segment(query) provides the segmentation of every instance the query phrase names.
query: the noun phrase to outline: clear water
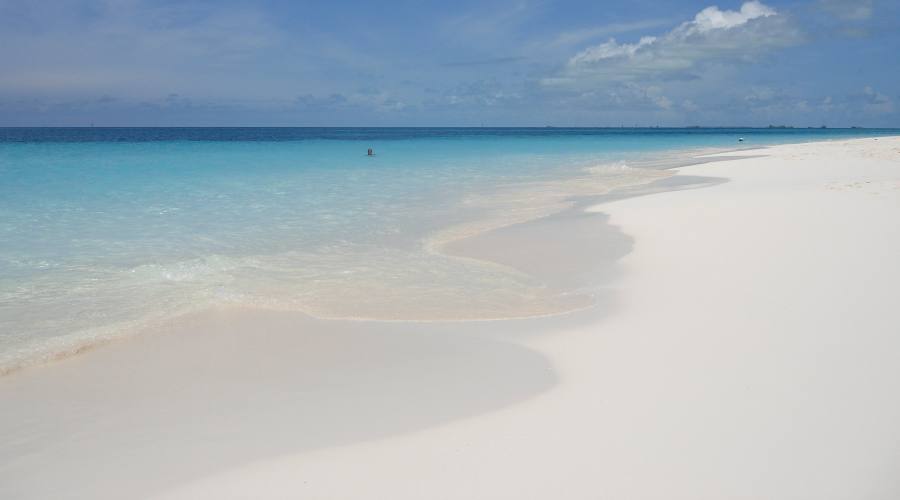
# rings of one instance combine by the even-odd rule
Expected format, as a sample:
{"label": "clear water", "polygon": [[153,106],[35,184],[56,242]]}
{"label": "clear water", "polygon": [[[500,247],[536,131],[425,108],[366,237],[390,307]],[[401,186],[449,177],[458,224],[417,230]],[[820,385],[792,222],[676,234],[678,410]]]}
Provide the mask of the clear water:
{"label": "clear water", "polygon": [[[493,227],[559,210],[571,195],[601,193],[619,186],[646,182],[660,175],[637,160],[672,150],[737,146],[736,137],[744,137],[744,146],[898,133],[892,130],[722,129],[162,129],[17,129],[0,129],[0,370],[63,354],[191,310],[225,304],[297,309],[317,316],[386,319],[431,319],[490,318],[552,313],[581,306],[585,296],[565,290],[551,290],[533,278],[499,266],[441,255],[440,243]],[[375,157],[364,154],[372,146]]]}

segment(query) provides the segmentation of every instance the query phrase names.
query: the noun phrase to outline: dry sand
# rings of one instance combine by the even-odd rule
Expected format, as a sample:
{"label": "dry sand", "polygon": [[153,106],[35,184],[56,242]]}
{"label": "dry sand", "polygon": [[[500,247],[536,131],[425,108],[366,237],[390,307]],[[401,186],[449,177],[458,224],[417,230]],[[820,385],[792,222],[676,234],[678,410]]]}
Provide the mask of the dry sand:
{"label": "dry sand", "polygon": [[[603,309],[538,320],[443,324],[323,322],[288,313],[219,310],[181,321],[168,332],[110,345],[68,360],[0,378],[0,442],[0,498],[402,498],[821,499],[896,499],[900,493],[900,137],[779,146],[760,151],[758,157],[686,167],[663,188],[702,182],[711,186],[616,200],[593,207],[623,231],[611,239],[633,248],[616,267],[599,271],[614,278]],[[549,267],[523,253],[505,264],[546,273]],[[588,230],[605,217],[586,217],[571,231]],[[507,231],[528,244],[522,228]]]}

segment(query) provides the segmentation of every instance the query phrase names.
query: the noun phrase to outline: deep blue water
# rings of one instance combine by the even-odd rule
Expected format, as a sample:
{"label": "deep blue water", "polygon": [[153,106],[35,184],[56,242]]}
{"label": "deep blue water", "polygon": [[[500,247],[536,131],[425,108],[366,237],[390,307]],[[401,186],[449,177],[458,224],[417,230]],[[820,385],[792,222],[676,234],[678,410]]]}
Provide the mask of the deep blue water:
{"label": "deep blue water", "polygon": [[[556,210],[571,195],[601,193],[617,186],[649,181],[656,173],[641,167],[643,160],[693,148],[727,148],[900,133],[896,130],[850,129],[312,128],[0,128],[0,369],[117,336],[180,313],[221,303],[296,309],[323,317],[420,318],[496,317],[545,313],[571,308],[564,291],[551,290],[527,276],[446,257],[435,251],[447,239]],[[364,153],[374,147],[374,158]]]}
{"label": "deep blue water", "polygon": [[555,127],[533,128],[451,128],[393,127],[389,128],[273,127],[213,127],[109,128],[26,127],[22,128],[0,128],[0,142],[143,142],[166,141],[290,141],[317,140],[374,141],[429,139],[524,138],[607,137],[615,139],[631,137],[689,140],[693,138],[721,138],[729,141],[738,136],[761,141],[786,141],[818,138],[884,135],[897,133],[895,129],[721,128],[561,128]]}

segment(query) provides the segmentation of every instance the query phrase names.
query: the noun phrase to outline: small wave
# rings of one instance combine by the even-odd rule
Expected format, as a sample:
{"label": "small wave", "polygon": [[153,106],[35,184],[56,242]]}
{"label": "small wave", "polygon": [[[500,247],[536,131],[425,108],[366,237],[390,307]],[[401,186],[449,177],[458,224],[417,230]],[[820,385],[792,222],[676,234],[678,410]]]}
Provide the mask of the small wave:
{"label": "small wave", "polygon": [[205,257],[169,263],[148,263],[131,268],[127,272],[140,279],[179,282],[195,281],[212,278],[217,278],[221,280],[227,280],[230,271],[243,267],[253,266],[253,259],[241,258],[235,258],[219,255],[211,255]]}

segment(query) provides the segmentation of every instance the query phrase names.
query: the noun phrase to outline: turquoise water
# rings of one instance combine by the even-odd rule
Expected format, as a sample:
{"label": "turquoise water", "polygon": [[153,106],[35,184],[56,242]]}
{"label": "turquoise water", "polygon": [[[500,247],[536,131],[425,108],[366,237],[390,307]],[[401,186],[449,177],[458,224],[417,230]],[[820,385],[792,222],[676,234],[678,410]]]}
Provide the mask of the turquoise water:
{"label": "turquoise water", "polygon": [[618,129],[0,129],[0,371],[123,335],[183,313],[216,305],[238,305],[301,310],[320,317],[388,319],[476,319],[552,313],[583,305],[584,294],[550,289],[531,277],[494,265],[449,257],[439,252],[442,242],[561,209],[571,195],[598,194],[617,187],[648,182],[660,174],[642,162],[674,150],[715,147],[745,146],[898,133],[886,130]]}

